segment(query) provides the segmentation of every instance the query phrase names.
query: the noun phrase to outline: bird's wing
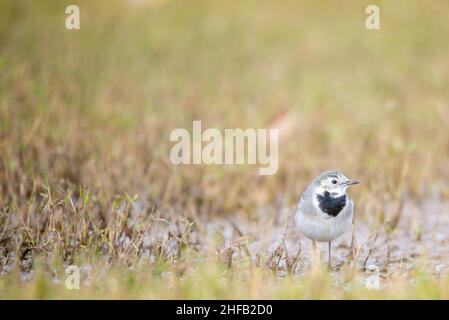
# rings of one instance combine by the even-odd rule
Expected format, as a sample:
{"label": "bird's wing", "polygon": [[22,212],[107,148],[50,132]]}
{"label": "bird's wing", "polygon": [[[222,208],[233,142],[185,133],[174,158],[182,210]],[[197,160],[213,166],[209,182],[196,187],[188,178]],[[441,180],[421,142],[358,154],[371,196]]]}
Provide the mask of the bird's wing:
{"label": "bird's wing", "polygon": [[304,197],[304,195],[303,195],[300,200],[298,204],[298,208],[297,210],[305,215],[317,217],[318,216],[319,216],[329,220],[330,216],[320,210],[314,205],[313,200],[310,196]]}

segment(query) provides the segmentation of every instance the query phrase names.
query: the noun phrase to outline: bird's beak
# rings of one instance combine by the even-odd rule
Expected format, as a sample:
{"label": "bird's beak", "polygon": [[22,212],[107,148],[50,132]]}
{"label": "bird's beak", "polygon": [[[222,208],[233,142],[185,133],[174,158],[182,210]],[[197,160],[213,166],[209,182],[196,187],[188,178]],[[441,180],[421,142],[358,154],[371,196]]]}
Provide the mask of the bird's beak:
{"label": "bird's beak", "polygon": [[349,186],[352,185],[358,184],[361,182],[357,180],[355,180],[350,179],[346,181],[345,184]]}

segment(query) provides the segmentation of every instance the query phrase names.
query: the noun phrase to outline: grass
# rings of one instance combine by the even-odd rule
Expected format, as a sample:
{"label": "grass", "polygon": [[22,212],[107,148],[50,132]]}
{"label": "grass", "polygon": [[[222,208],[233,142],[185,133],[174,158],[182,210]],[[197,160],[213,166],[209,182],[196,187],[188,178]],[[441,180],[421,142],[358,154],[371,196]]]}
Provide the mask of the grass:
{"label": "grass", "polygon": [[[6,0],[0,6],[0,298],[352,298],[449,298],[444,241],[429,225],[444,226],[448,212],[423,205],[429,202],[445,204],[449,194],[448,143],[448,43],[445,37],[449,30],[448,4],[437,1],[418,3],[381,1],[381,31],[368,31],[364,26],[366,1],[325,2],[303,1],[165,1],[42,1]],[[336,168],[364,183],[350,193],[357,206],[356,231],[365,230],[369,237],[358,232],[350,249],[340,248],[345,264],[331,275],[318,265],[309,267],[306,246],[298,253],[298,236],[291,224],[295,203],[307,183],[322,170]],[[170,132],[176,128],[191,128],[192,120],[201,120],[205,128],[262,128],[273,126],[280,128],[279,169],[275,176],[260,177],[256,166],[174,166],[169,162]],[[82,267],[81,290],[67,290],[64,285],[64,268],[72,263]],[[78,3],[81,10],[81,31],[68,31],[64,28],[65,6]],[[370,263],[381,267],[382,287],[372,291],[364,285]],[[444,265],[436,275],[428,261]],[[422,245],[429,249],[412,256],[411,250]]]}

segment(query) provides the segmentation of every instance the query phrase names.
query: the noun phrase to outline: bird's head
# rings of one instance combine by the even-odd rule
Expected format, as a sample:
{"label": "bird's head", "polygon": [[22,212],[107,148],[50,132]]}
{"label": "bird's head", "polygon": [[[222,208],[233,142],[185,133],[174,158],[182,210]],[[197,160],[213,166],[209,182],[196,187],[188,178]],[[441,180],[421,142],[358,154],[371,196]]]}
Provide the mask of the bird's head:
{"label": "bird's head", "polygon": [[333,170],[329,170],[331,171],[326,171],[321,174],[315,179],[313,183],[316,189],[315,193],[319,194],[323,194],[328,191],[331,196],[338,196],[342,195],[346,193],[348,187],[359,183],[359,181],[350,179],[340,172]]}

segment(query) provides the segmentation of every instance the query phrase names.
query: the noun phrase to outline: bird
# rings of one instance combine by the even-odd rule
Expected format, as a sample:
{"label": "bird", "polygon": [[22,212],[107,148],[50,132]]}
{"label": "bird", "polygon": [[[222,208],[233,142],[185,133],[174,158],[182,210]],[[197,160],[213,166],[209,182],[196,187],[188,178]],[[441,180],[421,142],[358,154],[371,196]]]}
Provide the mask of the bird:
{"label": "bird", "polygon": [[299,200],[295,218],[296,224],[301,234],[312,241],[314,249],[316,246],[316,242],[328,242],[328,265],[329,269],[332,267],[331,242],[344,234],[351,229],[354,212],[354,204],[347,192],[348,188],[353,185],[360,183],[360,181],[347,178],[344,174],[336,170],[328,170],[317,176],[304,191]]}

